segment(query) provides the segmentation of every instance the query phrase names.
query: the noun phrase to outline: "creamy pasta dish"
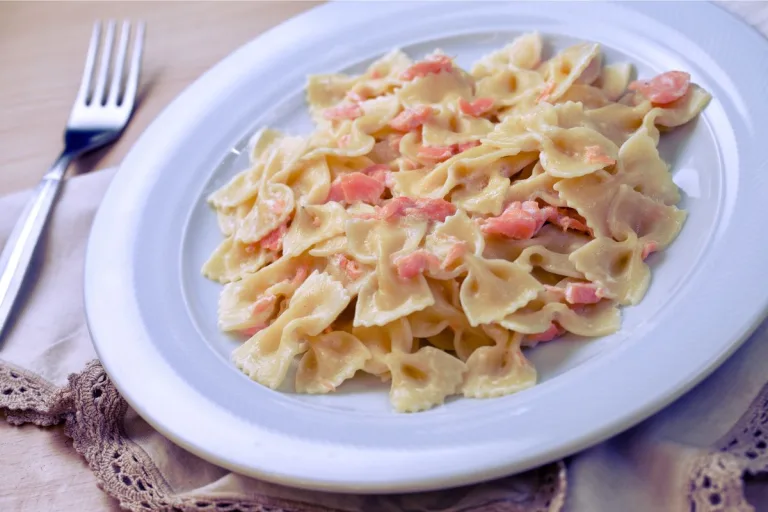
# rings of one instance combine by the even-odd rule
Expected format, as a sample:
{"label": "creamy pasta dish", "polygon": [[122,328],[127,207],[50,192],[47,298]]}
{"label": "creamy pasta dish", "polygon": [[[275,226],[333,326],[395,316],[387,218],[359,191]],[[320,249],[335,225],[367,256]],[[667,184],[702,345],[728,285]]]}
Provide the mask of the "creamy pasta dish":
{"label": "creamy pasta dish", "polygon": [[244,339],[231,358],[242,373],[266,387],[280,389],[289,374],[298,393],[330,393],[361,371],[389,383],[392,408],[399,412],[421,411],[441,404],[451,395],[479,398],[512,394],[536,384],[537,372],[520,349],[570,334],[591,337],[607,335],[620,328],[620,306],[638,304],[649,286],[650,270],[645,258],[671,244],[684,224],[685,212],[676,207],[681,195],[657,149],[661,133],[695,119],[711,98],[681,70],[633,81],[630,64],[604,64],[598,43],[579,43],[543,60],[540,35],[525,34],[464,70],[439,50],[416,62],[397,49],[380,58],[359,75],[330,74],[309,77],[306,95],[316,128],[309,136],[292,136],[264,128],[253,137],[249,146],[251,166],[208,197],[225,238],[202,268],[203,275],[224,284],[218,308],[219,327]]}

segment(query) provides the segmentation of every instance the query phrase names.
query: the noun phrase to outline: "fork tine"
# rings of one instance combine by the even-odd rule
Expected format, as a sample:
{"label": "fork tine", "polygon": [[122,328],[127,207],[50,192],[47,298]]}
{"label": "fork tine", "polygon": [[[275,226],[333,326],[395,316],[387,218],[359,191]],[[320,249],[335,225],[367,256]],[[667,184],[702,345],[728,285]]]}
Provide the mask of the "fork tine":
{"label": "fork tine", "polygon": [[109,97],[107,103],[112,104],[117,104],[119,99],[122,88],[122,81],[129,38],[130,30],[130,22],[126,20],[122,24],[119,43],[115,60],[113,64],[113,73],[111,82],[109,88]]}
{"label": "fork tine", "polygon": [[89,98],[90,84],[91,86],[94,65],[96,56],[98,50],[101,30],[101,24],[98,20],[94,25],[87,55],[85,65],[77,98],[77,102],[82,103],[87,103]]}
{"label": "fork tine", "polygon": [[137,25],[135,42],[133,46],[133,53],[131,59],[131,63],[126,82],[126,86],[121,106],[126,106],[131,109],[134,103],[138,86],[140,75],[141,62],[143,47],[143,43],[145,28],[145,23],[141,20]]}
{"label": "fork tine", "polygon": [[114,39],[115,24],[114,20],[110,20],[107,25],[101,56],[97,80],[91,103],[100,105],[104,102],[104,98],[108,74],[111,58]]}

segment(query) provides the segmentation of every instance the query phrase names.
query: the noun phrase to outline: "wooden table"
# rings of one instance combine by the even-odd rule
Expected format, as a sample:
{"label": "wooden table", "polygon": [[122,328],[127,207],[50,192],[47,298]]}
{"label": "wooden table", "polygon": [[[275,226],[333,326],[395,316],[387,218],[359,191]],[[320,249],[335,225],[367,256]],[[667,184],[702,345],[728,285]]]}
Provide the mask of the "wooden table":
{"label": "wooden table", "polygon": [[[318,2],[276,2],[32,2],[0,3],[0,195],[30,187],[38,181],[61,149],[61,134],[78,87],[93,21],[97,19],[143,19],[148,23],[143,72],[145,96],[129,128],[117,144],[92,156],[81,164],[80,171],[117,164],[145,127],[181,90],[227,54],[265,30]],[[60,428],[43,429],[33,426],[14,428],[0,420],[0,511],[89,511],[119,510],[117,504],[96,487],[94,478]],[[726,5],[768,34],[768,2],[734,2]],[[61,457],[71,457],[74,461],[62,471]]]}
{"label": "wooden table", "polygon": [[116,144],[105,150],[95,153],[81,164],[81,170],[107,167],[118,163],[140,134],[165,106],[188,85],[217,62],[237,48],[278,23],[319,3],[287,1],[270,2],[32,2],[0,3],[0,194],[30,187],[38,181],[61,150],[62,132],[79,85],[94,20],[121,19],[146,20],[147,28],[142,74],[145,96],[126,132]]}

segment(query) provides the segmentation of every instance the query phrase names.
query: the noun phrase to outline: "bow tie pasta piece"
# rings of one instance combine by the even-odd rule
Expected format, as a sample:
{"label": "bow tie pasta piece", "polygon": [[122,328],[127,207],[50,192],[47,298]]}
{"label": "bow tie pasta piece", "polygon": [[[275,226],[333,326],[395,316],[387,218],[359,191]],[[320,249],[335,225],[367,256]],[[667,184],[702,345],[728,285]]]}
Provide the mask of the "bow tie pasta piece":
{"label": "bow tie pasta piece", "polygon": [[589,66],[595,59],[599,59],[599,45],[595,43],[578,43],[562,51],[543,65],[543,74],[545,81],[538,98],[539,101],[553,103],[568,90],[584,72],[589,70]]}
{"label": "bow tie pasta piece", "polygon": [[618,153],[618,148],[612,141],[596,131],[588,128],[576,127],[572,128],[548,130],[547,135],[541,138],[541,147],[540,162],[545,171],[554,177],[567,178],[582,176],[615,164]]}
{"label": "bow tie pasta piece", "polygon": [[437,111],[423,124],[422,135],[423,145],[430,147],[444,147],[456,144],[470,143],[483,137],[493,130],[494,124],[485,118],[465,115],[458,113],[455,109],[453,104],[445,108],[433,109]]}
{"label": "bow tie pasta piece", "polygon": [[506,69],[477,80],[476,97],[491,98],[496,107],[513,107],[521,104],[530,105],[534,103],[544,82],[542,77],[538,72],[522,69]]}
{"label": "bow tie pasta piece", "polygon": [[459,99],[471,100],[475,81],[469,76],[457,68],[452,68],[451,70],[437,73],[431,73],[408,82],[395,93],[403,108],[415,108],[425,105],[433,105],[456,104]]}
{"label": "bow tie pasta piece", "polygon": [[304,160],[301,164],[289,167],[275,174],[269,181],[283,184],[291,188],[299,205],[315,205],[325,203],[331,187],[330,170],[326,158],[321,157],[313,160]]}
{"label": "bow tie pasta piece", "polygon": [[277,259],[277,252],[269,249],[258,243],[244,243],[229,235],[214,251],[202,268],[202,274],[206,277],[224,284],[241,279],[244,275],[255,272]]}
{"label": "bow tie pasta piece", "polygon": [[552,274],[577,278],[584,278],[583,273],[579,271],[568,255],[554,252],[540,245],[526,247],[514,262],[529,272],[533,271],[534,267],[538,267]]}
{"label": "bow tie pasta piece", "polygon": [[471,74],[477,78],[492,76],[507,70],[523,69],[532,70],[540,65],[542,53],[542,40],[539,32],[532,32],[520,36],[502,48],[487,55],[481,59],[472,67]]}
{"label": "bow tie pasta piece", "polygon": [[412,353],[414,346],[414,340],[410,324],[406,318],[400,318],[392,322],[381,326],[372,326],[368,327],[356,326],[351,328],[352,334],[360,340],[370,352],[371,358],[366,360],[363,367],[363,371],[380,377],[384,380],[390,380],[389,369],[385,361],[386,356],[391,353]]}
{"label": "bow tie pasta piece", "polygon": [[428,409],[444,403],[446,397],[458,393],[461,388],[466,368],[464,362],[435,347],[423,347],[413,354],[394,352],[386,356],[385,360],[391,374],[392,381],[390,393],[390,400],[395,410],[399,412],[416,412]]}
{"label": "bow tie pasta piece", "polygon": [[430,271],[431,275],[439,279],[454,279],[465,272],[463,261],[466,254],[482,255],[485,245],[485,241],[476,223],[472,221],[464,211],[460,210],[455,214],[446,218],[444,222],[439,224],[426,236],[424,245],[427,252],[436,256],[440,263],[440,272]]}
{"label": "bow tie pasta piece", "polygon": [[[219,328],[225,331],[241,331],[259,326],[264,327],[272,317],[273,309],[271,305],[281,300],[288,300],[311,272],[321,266],[321,260],[303,256],[298,258],[282,258],[255,273],[246,275],[241,280],[225,285],[220,294],[218,306]],[[270,304],[268,311],[263,307]]]}
{"label": "bow tie pasta piece", "polygon": [[331,331],[331,332],[308,338],[308,351],[304,353],[299,363],[295,379],[295,388],[297,392],[314,394],[332,392],[347,379],[352,378],[358,370],[362,370],[367,360],[371,359],[371,353],[361,341],[351,334],[343,331]]}
{"label": "bow tie pasta piece", "polygon": [[[235,234],[237,240],[247,243],[261,242],[272,245],[272,250],[279,250],[282,243],[282,236],[285,232],[288,221],[295,207],[295,199],[293,191],[286,185],[275,183],[269,183],[263,187],[252,210],[242,220]],[[276,239],[272,240],[277,231],[281,232]],[[269,240],[263,241],[268,235],[272,235]]]}
{"label": "bow tie pasta piece", "polygon": [[235,233],[243,220],[254,207],[256,200],[255,194],[253,197],[241,203],[234,207],[228,207],[217,209],[217,223],[222,234],[228,237]]}
{"label": "bow tie pasta piece", "polygon": [[523,345],[532,345],[541,341],[549,341],[545,339],[538,340],[536,335],[549,331],[554,327],[580,336],[593,337],[609,335],[617,331],[620,326],[620,315],[615,303],[609,300],[602,300],[595,304],[580,305],[576,307],[570,307],[562,302],[536,300],[526,306],[504,318],[499,324],[509,330],[528,335],[523,339]]}
{"label": "bow tie pasta piece", "polygon": [[472,326],[488,323],[497,322],[509,314],[524,306],[536,296],[542,287],[540,283],[518,265],[504,260],[489,260],[471,255],[466,255],[465,260],[468,270],[468,274],[461,286],[460,293],[461,304],[469,321]]}
{"label": "bow tie pasta piece", "polygon": [[393,225],[386,221],[378,221],[373,230],[372,244],[377,257],[377,267],[375,272],[370,275],[359,291],[355,312],[354,325],[366,327],[387,324],[397,319],[434,304],[434,299],[424,276],[420,274],[408,279],[401,278],[395,264],[398,254],[405,255],[413,252],[413,248],[419,244],[425,234],[424,223],[417,223],[418,229],[409,228],[409,223],[403,221]]}
{"label": "bow tie pasta piece", "polygon": [[464,396],[474,398],[485,398],[502,396],[518,392],[535,385],[537,380],[537,373],[535,368],[525,357],[520,348],[521,334],[515,333],[502,343],[491,346],[480,347],[472,353],[466,361],[467,371],[462,389]]}
{"label": "bow tie pasta piece", "polygon": [[628,63],[616,63],[604,66],[601,71],[599,76],[593,85],[601,89],[608,100],[615,103],[626,91],[632,74],[633,66]]}
{"label": "bow tie pasta piece", "polygon": [[[434,337],[446,330],[459,331],[469,326],[458,301],[459,284],[453,280],[436,281],[429,279],[428,284],[435,300],[434,304],[409,315],[408,319],[414,338],[429,338]],[[445,350],[454,350],[453,343],[453,334],[451,334],[449,342],[441,347]]]}
{"label": "bow tie pasta piece", "polygon": [[643,243],[638,240],[636,236],[632,235],[622,242],[617,242],[609,238],[597,238],[571,254],[570,258],[573,263],[589,280],[594,282],[604,289],[607,295],[614,298],[623,305],[636,304],[642,299],[650,282],[650,269],[643,261]]}
{"label": "bow tie pasta piece", "polygon": [[298,256],[316,244],[345,232],[345,224],[347,217],[346,210],[340,204],[331,202],[323,205],[299,206],[283,241],[283,254],[287,256]]}
{"label": "bow tie pasta piece", "polygon": [[252,379],[272,389],[277,389],[282,383],[295,356],[305,352],[308,348],[306,338],[320,335],[346,307],[351,298],[342,285],[328,276],[314,271],[296,291],[287,308],[272,324],[257,333],[233,352],[233,361],[237,367]]}

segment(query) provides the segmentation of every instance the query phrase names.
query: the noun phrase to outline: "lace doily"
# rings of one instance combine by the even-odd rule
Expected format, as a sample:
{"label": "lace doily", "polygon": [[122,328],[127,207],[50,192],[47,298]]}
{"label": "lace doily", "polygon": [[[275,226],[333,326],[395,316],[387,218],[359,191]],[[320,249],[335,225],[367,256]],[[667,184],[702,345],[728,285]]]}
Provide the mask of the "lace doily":
{"label": "lace doily", "polygon": [[[266,496],[262,499],[198,495],[194,496],[176,494],[160,473],[148,454],[125,434],[123,423],[128,407],[97,360],[90,362],[82,373],[71,375],[67,386],[58,388],[32,373],[0,360],[0,408],[5,410],[7,421],[15,425],[31,423],[44,427],[64,422],[66,434],[72,438],[75,449],[84,457],[102,489],[120,502],[121,507],[134,512],[146,511],[181,512],[334,512],[338,510],[308,503],[290,501]],[[557,512],[565,505],[566,472],[564,463],[554,463],[523,474],[477,485],[443,491],[405,495],[367,496],[358,510],[367,512],[375,510],[421,512],[457,511],[468,512]]]}

